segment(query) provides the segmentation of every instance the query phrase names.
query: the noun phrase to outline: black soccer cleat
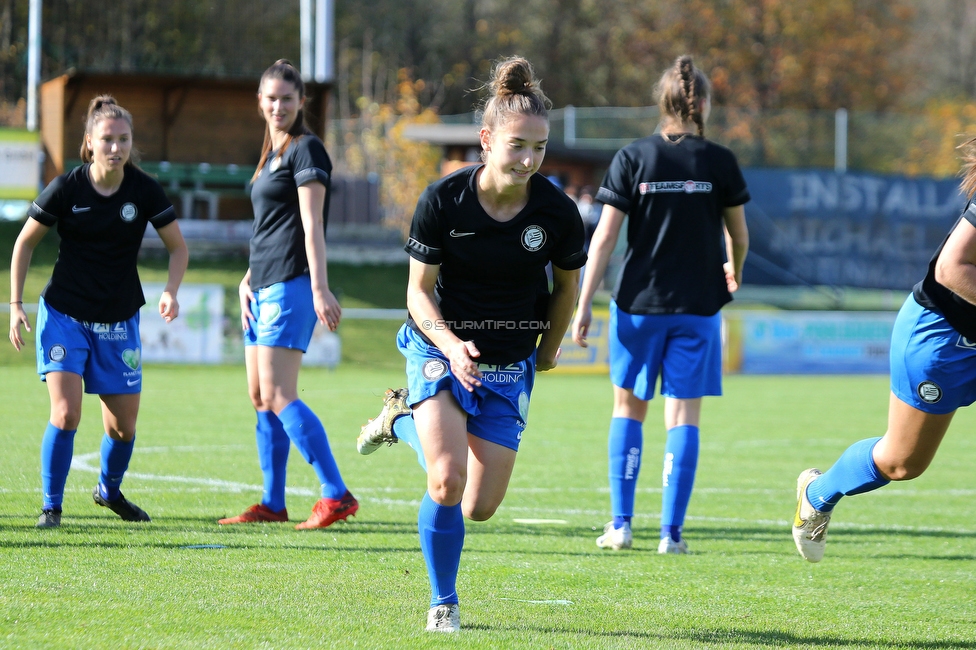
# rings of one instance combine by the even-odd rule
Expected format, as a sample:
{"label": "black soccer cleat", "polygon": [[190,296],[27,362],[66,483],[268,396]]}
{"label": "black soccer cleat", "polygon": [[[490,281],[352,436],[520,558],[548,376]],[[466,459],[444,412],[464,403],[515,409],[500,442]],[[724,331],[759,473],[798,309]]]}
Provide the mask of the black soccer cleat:
{"label": "black soccer cleat", "polygon": [[92,494],[94,502],[98,505],[103,507],[107,507],[125,521],[136,522],[150,522],[151,520],[148,514],[140,508],[127,500],[120,491],[119,497],[111,501],[102,497],[98,485],[96,485]]}
{"label": "black soccer cleat", "polygon": [[59,508],[47,508],[43,509],[36,525],[37,528],[52,528],[59,527],[61,524],[62,510]]}

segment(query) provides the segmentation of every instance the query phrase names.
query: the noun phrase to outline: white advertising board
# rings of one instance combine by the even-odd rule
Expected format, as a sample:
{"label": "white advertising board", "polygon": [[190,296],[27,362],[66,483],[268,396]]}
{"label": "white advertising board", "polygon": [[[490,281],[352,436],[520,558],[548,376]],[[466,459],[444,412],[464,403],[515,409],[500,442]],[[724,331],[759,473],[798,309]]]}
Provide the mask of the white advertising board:
{"label": "white advertising board", "polygon": [[176,363],[223,363],[224,336],[223,332],[224,288],[219,284],[183,284],[178,293],[180,308],[179,317],[168,324],[159,316],[158,307],[159,299],[165,287],[164,283],[143,283],[143,289],[147,302],[142,308],[140,316],[140,333],[142,341],[142,357],[144,361]]}

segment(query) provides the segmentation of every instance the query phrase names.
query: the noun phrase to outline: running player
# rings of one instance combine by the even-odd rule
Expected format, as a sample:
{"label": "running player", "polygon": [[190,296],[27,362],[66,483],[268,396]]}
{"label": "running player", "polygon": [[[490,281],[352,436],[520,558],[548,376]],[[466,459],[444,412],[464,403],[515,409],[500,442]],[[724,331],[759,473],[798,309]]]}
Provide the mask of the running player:
{"label": "running player", "polygon": [[[369,454],[383,444],[403,439],[416,450],[429,478],[418,516],[420,540],[432,589],[427,630],[453,632],[460,628],[456,582],[464,537],[464,516],[477,521],[490,519],[505,496],[526,422],[535,371],[547,371],[557,364],[561,340],[570,322],[577,291],[579,269],[585,262],[583,225],[574,202],[537,171],[543,161],[549,134],[548,103],[528,61],[516,57],[496,63],[480,130],[484,164],[465,168],[428,186],[417,205],[406,250],[411,256],[407,291],[408,321],[398,332],[397,345],[406,358],[409,389],[389,391],[381,415],[364,427],[357,444],[360,453]],[[552,261],[554,287],[550,295],[545,268]]]}
{"label": "running player", "polygon": [[660,375],[667,433],[664,458],[660,553],[686,553],[688,546],[681,533],[698,463],[701,397],[721,394],[722,355],[719,311],[738,287],[748,247],[748,235],[743,206],[750,196],[733,152],[704,138],[704,126],[710,111],[710,81],[685,55],[663,74],[656,90],[662,119],[660,133],[636,141],[617,152],[596,196],[605,206],[589,248],[590,257],[572,330],[574,340],[584,348],[592,319],[591,304],[625,219],[628,215],[626,258],[610,303],[610,359],[614,404],[609,433],[609,478],[613,521],[607,524],[596,545],[617,550],[631,547],[636,483],[642,462],[643,422]]}
{"label": "running player", "polygon": [[290,445],[292,441],[315,471],[321,484],[321,498],[316,502],[308,520],[295,526],[299,529],[323,528],[355,514],[359,503],[346,488],[331,451],[323,425],[313,411],[298,397],[297,383],[302,357],[308,346],[317,320],[334,331],[338,326],[342,311],[328,285],[325,240],[332,166],[323,144],[304,124],[305,85],[297,69],[287,60],[279,60],[262,74],[258,91],[259,111],[266,121],[264,144],[250,192],[255,217],[248,269],[239,287],[248,393],[257,413],[256,437],[259,461],[264,477],[263,499],[238,516],[221,519],[220,524],[288,521],[285,499],[286,469]]}
{"label": "running player", "polygon": [[168,279],[158,305],[160,316],[169,323],[179,315],[177,293],[188,262],[188,253],[172,207],[159,183],[139,169],[132,158],[133,134],[131,115],[110,96],[97,96],[89,103],[80,155],[84,164],[53,180],[31,205],[27,221],[15,244],[11,262],[10,340],[18,351],[24,344],[20,326],[32,331],[23,306],[23,288],[34,248],[54,225],[61,239],[52,277],[39,298],[36,343],[38,373],[47,385],[52,409],[41,447],[42,511],[36,527],[58,527],[61,522],[64,489],[73,454],[75,434],[80,420],[83,391],[100,396],[105,433],[101,445],[101,474],[92,495],[96,504],[107,507],[126,521],[151,521],[149,516],[124,496],[119,489],[133,452],[142,383],[139,311],[145,300],[137,270],[137,257],[148,222],[155,227],[170,256]]}
{"label": "running player", "polygon": [[793,538],[801,556],[813,563],[823,559],[827,530],[833,509],[842,497],[876,490],[892,481],[911,480],[921,475],[932,461],[957,409],[976,401],[976,201],[976,138],[962,145],[966,153],[962,190],[970,199],[963,212],[931,259],[925,278],[917,284],[900,309],[893,328],[890,350],[890,392],[887,430],[883,437],[867,438],[851,445],[824,474],[814,468],[803,471],[797,479],[797,507],[793,525]]}

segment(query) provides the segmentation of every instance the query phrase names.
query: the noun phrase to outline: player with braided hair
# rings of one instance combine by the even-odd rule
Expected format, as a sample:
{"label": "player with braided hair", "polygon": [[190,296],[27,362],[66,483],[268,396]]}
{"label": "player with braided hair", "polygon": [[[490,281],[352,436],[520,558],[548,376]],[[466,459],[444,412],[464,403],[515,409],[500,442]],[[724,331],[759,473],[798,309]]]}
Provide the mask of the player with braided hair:
{"label": "player with braided hair", "polygon": [[609,475],[613,518],[597,541],[597,546],[619,550],[632,547],[631,523],[643,444],[643,422],[660,374],[667,434],[664,458],[660,553],[687,553],[682,528],[692,490],[698,460],[701,401],[704,395],[720,395],[722,356],[719,311],[739,285],[749,244],[743,205],[750,197],[733,152],[704,138],[704,126],[710,110],[710,82],[688,56],[682,56],[661,77],[657,89],[661,118],[660,132],[630,144],[616,154],[595,198],[605,204],[589,250],[590,258],[572,328],[574,340],[584,348],[592,318],[591,303],[627,215],[627,254],[610,305],[610,372],[614,390],[614,405],[609,434]]}

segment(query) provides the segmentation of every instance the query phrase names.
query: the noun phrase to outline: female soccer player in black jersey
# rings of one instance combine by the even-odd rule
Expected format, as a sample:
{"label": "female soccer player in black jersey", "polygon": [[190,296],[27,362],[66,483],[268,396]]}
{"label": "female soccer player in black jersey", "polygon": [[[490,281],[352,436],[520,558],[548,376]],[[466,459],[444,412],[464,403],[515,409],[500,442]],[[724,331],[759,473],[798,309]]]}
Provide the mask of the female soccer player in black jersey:
{"label": "female soccer player in black jersey", "polygon": [[159,302],[159,313],[168,323],[179,315],[177,292],[188,263],[188,253],[171,205],[159,183],[140,170],[132,159],[132,116],[109,96],[99,96],[90,101],[80,155],[84,164],[55,179],[33,202],[25,225],[16,242],[11,261],[10,340],[18,351],[24,344],[20,326],[31,329],[23,305],[23,289],[33,249],[54,225],[62,239],[51,279],[43,291],[38,306],[36,345],[38,372],[47,385],[51,402],[51,416],[42,441],[41,458],[43,505],[37,527],[58,527],[61,522],[63,493],[73,453],[74,437],[80,420],[83,392],[99,394],[105,431],[101,446],[101,474],[92,496],[98,505],[108,507],[126,521],[150,521],[148,514],[124,498],[119,488],[133,451],[142,384],[139,309],[145,302],[137,270],[137,256],[148,222],[155,227],[170,256],[168,280]]}
{"label": "female soccer player in black jersey", "polygon": [[704,125],[710,109],[708,78],[684,55],[661,78],[657,90],[662,121],[660,133],[635,141],[617,153],[595,198],[605,205],[589,249],[590,257],[573,326],[573,339],[584,348],[592,316],[591,302],[618,237],[624,218],[628,216],[626,259],[613,294],[610,318],[610,361],[615,403],[609,433],[609,472],[613,520],[596,542],[601,547],[619,549],[632,546],[631,522],[637,477],[642,463],[643,421],[659,375],[665,401],[666,443],[664,461],[660,553],[687,553],[681,531],[697,468],[701,397],[721,394],[721,340],[719,311],[738,287],[748,247],[748,236],[743,206],[750,198],[733,152],[704,138]]}
{"label": "female soccer player in black jersey", "polygon": [[[574,202],[539,173],[549,135],[547,101],[526,59],[514,58],[496,64],[480,132],[484,164],[463,169],[429,186],[417,205],[406,250],[411,256],[407,292],[408,320],[398,333],[398,347],[407,359],[408,390],[389,391],[382,413],[362,429],[357,448],[364,454],[402,438],[416,450],[429,475],[418,518],[420,537],[432,589],[427,630],[451,632],[460,629],[456,581],[464,536],[464,516],[480,521],[492,517],[505,495],[526,421],[535,371],[547,371],[557,364],[560,342],[569,324],[577,292],[579,269],[585,262],[583,225]],[[553,266],[553,289],[550,295],[545,268],[550,261]]]}
{"label": "female soccer player in black jersey", "polygon": [[308,520],[297,525],[299,529],[322,528],[355,514],[359,504],[346,488],[332,454],[323,425],[313,411],[298,397],[297,381],[303,355],[308,346],[317,320],[334,331],[340,320],[341,308],[329,288],[326,264],[325,234],[332,166],[323,144],[304,124],[305,86],[298,71],[287,60],[279,60],[265,71],[259,83],[259,110],[266,122],[264,147],[250,190],[255,217],[248,269],[239,290],[245,345],[245,359],[249,394],[257,413],[256,438],[260,465],[264,476],[263,500],[237,516],[219,520],[220,525],[288,520],[285,499],[286,466],[291,441],[315,470],[321,485],[321,495]]}

